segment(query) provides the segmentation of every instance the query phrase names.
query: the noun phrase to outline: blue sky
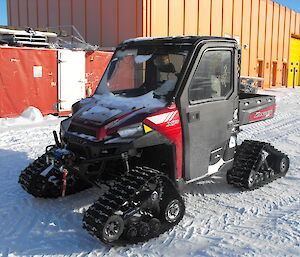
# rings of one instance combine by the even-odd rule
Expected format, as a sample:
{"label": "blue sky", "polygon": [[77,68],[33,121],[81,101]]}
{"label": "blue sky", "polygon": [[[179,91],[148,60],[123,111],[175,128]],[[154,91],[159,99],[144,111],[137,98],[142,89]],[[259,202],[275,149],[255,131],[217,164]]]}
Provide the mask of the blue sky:
{"label": "blue sky", "polygon": [[282,5],[287,7],[291,9],[300,13],[300,1],[298,0],[272,0],[275,2]]}
{"label": "blue sky", "polygon": [[7,15],[6,8],[7,10],[6,4],[6,0],[0,0],[0,25],[7,25]]}
{"label": "blue sky", "polygon": [[[300,13],[300,1],[298,0],[273,0],[276,2],[280,4],[296,11]],[[7,21],[6,4],[6,0],[0,0],[0,25],[7,25]]]}

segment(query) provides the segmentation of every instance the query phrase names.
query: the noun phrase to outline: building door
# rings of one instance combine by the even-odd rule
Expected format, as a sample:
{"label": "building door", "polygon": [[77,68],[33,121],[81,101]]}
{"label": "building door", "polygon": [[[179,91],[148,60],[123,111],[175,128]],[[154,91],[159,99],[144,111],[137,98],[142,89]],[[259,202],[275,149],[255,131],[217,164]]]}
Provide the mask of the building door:
{"label": "building door", "polygon": [[294,61],[290,62],[289,77],[289,85],[290,87],[294,87],[299,86],[299,62],[292,62]]}
{"label": "building door", "polygon": [[287,74],[288,72],[287,67],[287,63],[283,63],[282,70],[282,86],[287,87]]}
{"label": "building door", "polygon": [[[263,70],[264,70],[263,67],[263,61],[261,60],[259,60],[257,64],[257,77],[263,78],[264,77]],[[259,81],[258,84],[259,87],[263,87],[263,81]]]}
{"label": "building door", "polygon": [[272,62],[272,86],[275,87],[276,87],[277,72],[277,62]]}
{"label": "building door", "polygon": [[289,62],[288,79],[288,86],[291,87],[295,87],[299,86],[299,81],[300,55],[300,39],[295,38],[291,38],[290,49],[290,58]]}
{"label": "building door", "polygon": [[85,52],[81,51],[59,50],[58,53],[58,92],[59,102],[58,107],[59,111],[70,111],[73,104],[78,101],[85,97]]}

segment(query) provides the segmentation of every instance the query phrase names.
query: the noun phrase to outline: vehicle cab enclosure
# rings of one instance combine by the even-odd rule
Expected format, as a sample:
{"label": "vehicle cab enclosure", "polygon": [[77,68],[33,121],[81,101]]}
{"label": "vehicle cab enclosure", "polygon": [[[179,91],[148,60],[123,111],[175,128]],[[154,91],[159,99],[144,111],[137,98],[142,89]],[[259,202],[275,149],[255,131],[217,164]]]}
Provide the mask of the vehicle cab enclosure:
{"label": "vehicle cab enclosure", "polygon": [[272,117],[275,109],[275,99],[270,96],[260,96],[243,94],[240,100],[239,93],[240,51],[237,41],[227,38],[201,37],[169,37],[165,38],[144,38],[125,41],[118,46],[104,74],[94,95],[73,105],[73,116],[62,122],[60,134],[63,146],[80,157],[86,163],[78,169],[89,180],[96,174],[100,176],[109,172],[109,167],[122,162],[125,166],[137,165],[148,166],[162,171],[175,181],[181,180],[187,182],[207,176],[223,169],[228,171],[232,166],[236,144],[236,137],[240,125]]}

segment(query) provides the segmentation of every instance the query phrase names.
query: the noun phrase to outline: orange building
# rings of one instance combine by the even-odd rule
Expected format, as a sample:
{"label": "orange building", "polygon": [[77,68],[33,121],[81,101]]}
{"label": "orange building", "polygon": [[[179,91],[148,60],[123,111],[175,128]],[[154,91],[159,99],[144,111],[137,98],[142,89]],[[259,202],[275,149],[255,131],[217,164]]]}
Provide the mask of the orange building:
{"label": "orange building", "polygon": [[9,26],[24,27],[28,26],[36,28],[50,27],[60,25],[75,25],[87,42],[105,47],[115,46],[123,40],[134,37],[146,37],[188,35],[197,35],[233,37],[240,43],[242,50],[242,76],[264,77],[264,88],[287,86],[299,86],[300,40],[300,14],[276,3],[268,0],[7,0],[8,8]]}

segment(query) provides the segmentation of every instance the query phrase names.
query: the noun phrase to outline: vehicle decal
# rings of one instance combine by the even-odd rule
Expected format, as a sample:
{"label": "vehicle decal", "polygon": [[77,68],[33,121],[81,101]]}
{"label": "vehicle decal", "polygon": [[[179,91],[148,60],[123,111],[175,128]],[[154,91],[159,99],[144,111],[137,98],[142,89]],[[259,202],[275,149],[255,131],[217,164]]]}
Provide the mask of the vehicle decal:
{"label": "vehicle decal", "polygon": [[176,111],[173,111],[169,112],[161,114],[154,116],[150,116],[148,119],[152,122],[156,124],[160,124],[165,123],[172,120],[176,114],[178,112]]}
{"label": "vehicle decal", "polygon": [[146,133],[148,133],[152,131],[153,129],[150,127],[144,124],[143,126],[145,134]]}
{"label": "vehicle decal", "polygon": [[176,147],[176,163],[177,177],[178,179],[182,178],[182,162],[183,158],[182,153],[183,155],[182,146],[182,129],[180,120],[180,116],[178,110],[175,105],[171,105],[153,114],[145,119],[143,123],[159,132],[168,138]]}
{"label": "vehicle decal", "polygon": [[271,106],[261,110],[255,112],[250,114],[250,117],[249,122],[252,122],[264,119],[269,118],[273,116],[274,116],[276,106],[275,104]]}

